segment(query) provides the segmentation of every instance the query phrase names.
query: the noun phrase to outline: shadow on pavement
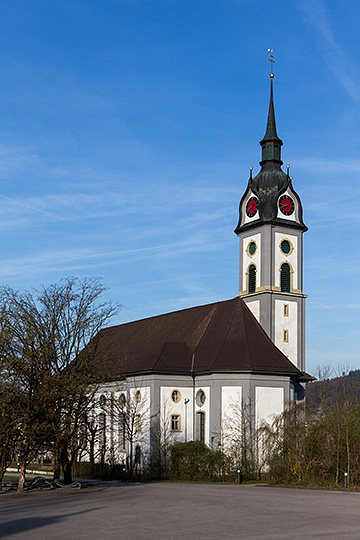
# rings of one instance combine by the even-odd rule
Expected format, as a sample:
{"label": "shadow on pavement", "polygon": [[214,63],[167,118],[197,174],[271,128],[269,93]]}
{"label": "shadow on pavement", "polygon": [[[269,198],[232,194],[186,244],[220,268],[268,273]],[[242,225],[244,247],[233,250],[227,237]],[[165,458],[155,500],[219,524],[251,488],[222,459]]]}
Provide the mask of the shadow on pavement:
{"label": "shadow on pavement", "polygon": [[65,520],[75,516],[90,512],[93,512],[97,508],[93,508],[79,512],[69,513],[63,515],[29,518],[23,518],[9,521],[1,523],[0,534],[0,538],[8,537],[8,536],[35,529],[47,526],[49,525],[58,524]]}

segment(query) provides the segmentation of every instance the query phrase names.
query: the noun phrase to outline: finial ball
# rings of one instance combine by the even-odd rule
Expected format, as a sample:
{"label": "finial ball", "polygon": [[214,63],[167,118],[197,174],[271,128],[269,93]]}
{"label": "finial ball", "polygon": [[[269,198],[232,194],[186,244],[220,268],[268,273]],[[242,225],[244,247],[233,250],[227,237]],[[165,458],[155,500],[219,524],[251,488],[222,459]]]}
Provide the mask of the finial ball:
{"label": "finial ball", "polygon": [[274,77],[274,73],[270,73],[270,78],[273,79]]}

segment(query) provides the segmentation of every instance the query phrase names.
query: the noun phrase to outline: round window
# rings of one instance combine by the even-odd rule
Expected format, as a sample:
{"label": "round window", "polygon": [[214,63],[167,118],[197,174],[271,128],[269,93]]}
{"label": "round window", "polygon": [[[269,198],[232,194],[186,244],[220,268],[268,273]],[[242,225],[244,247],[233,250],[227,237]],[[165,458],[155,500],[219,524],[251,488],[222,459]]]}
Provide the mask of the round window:
{"label": "round window", "polygon": [[291,250],[291,245],[289,241],[287,240],[283,240],[280,245],[281,250],[285,255],[289,254]]}
{"label": "round window", "polygon": [[255,242],[253,241],[251,241],[248,246],[248,253],[251,257],[252,256],[255,254],[257,247]]}
{"label": "round window", "polygon": [[171,398],[174,403],[178,403],[179,402],[181,398],[181,394],[179,390],[173,390],[171,394]]}
{"label": "round window", "polygon": [[197,392],[196,397],[196,402],[199,407],[201,407],[204,405],[206,398],[205,392],[201,389]]}

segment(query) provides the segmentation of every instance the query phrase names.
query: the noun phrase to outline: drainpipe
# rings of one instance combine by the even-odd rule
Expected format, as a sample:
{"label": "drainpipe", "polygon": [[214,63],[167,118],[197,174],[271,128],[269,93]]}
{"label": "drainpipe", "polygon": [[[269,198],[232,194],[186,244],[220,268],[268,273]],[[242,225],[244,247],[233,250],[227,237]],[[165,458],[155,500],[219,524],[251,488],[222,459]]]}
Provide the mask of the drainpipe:
{"label": "drainpipe", "polygon": [[193,397],[192,401],[193,409],[193,419],[192,423],[193,425],[192,436],[192,440],[195,440],[196,433],[195,432],[195,379],[194,368],[195,354],[192,354],[191,365],[191,369],[190,371],[193,382]]}

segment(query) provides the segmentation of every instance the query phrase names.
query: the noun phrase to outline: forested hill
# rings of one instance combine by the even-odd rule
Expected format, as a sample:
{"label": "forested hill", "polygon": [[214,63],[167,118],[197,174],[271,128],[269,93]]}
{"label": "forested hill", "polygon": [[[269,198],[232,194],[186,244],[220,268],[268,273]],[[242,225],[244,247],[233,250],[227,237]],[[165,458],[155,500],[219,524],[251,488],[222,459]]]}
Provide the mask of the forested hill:
{"label": "forested hill", "polygon": [[326,403],[327,405],[340,400],[348,399],[360,401],[360,370],[355,370],[341,376],[330,378],[325,378],[321,380],[317,380],[308,384],[306,390],[306,400],[307,408],[318,407],[322,404]]}

